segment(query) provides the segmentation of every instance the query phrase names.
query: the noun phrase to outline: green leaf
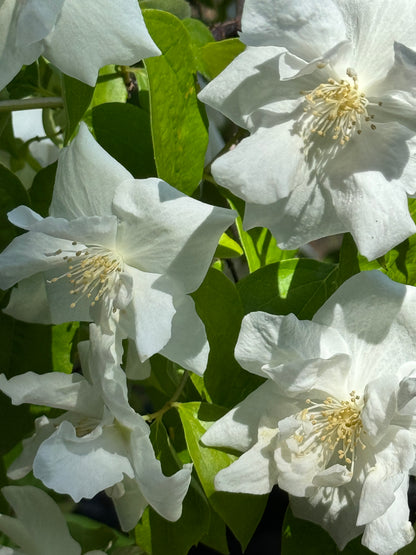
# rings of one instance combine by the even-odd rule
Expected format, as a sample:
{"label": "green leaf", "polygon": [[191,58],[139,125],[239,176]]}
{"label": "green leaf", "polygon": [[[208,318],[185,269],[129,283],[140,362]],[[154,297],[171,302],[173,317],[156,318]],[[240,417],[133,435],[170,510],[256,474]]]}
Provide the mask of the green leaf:
{"label": "green leaf", "polygon": [[36,175],[34,179],[30,190],[30,194],[32,202],[32,209],[41,215],[46,218],[49,214],[49,208],[52,198],[57,166],[57,162],[54,163],[40,170]]}
{"label": "green leaf", "polygon": [[197,70],[207,78],[209,79],[210,77],[201,53],[201,48],[208,43],[215,42],[215,40],[211,32],[200,20],[189,18],[182,21],[190,36],[193,53]]}
{"label": "green leaf", "polygon": [[234,357],[234,351],[241,325],[243,314],[242,304],[234,284],[221,272],[215,269],[210,269],[204,281],[198,290],[192,294],[198,314],[204,322],[210,347],[210,351],[207,368],[204,374],[205,386],[213,402],[223,406],[232,407],[262,383],[262,379],[244,370],[239,366]]}
{"label": "green leaf", "polygon": [[244,202],[233,195],[225,189],[221,188],[222,193],[227,200],[229,204],[237,213],[236,226],[250,272],[252,272],[264,266],[287,259],[292,258],[296,255],[297,250],[283,250],[278,247],[276,241],[269,230],[265,228],[254,228],[247,231],[243,229],[243,219],[245,207]]}
{"label": "green leaf", "polygon": [[224,233],[219,240],[219,244],[217,248],[214,256],[217,258],[235,258],[240,256],[244,253],[240,245],[225,233]]}
{"label": "green leaf", "polygon": [[4,249],[17,234],[19,230],[13,225],[9,221],[7,217],[7,213],[19,205],[30,205],[29,197],[24,187],[16,175],[4,166],[0,164],[0,251]]}
{"label": "green leaf", "polygon": [[62,78],[62,89],[66,119],[66,124],[64,141],[66,145],[75,133],[78,125],[85,113],[90,103],[94,93],[94,88],[89,86],[82,82],[63,73]]}
{"label": "green leaf", "polygon": [[361,271],[365,271],[375,269],[380,269],[380,263],[377,261],[373,261],[369,262],[366,258],[359,253],[351,234],[347,233],[344,236],[340,252],[338,279],[338,286],[342,284],[346,280]]}
{"label": "green leaf", "polygon": [[145,64],[149,75],[152,133],[156,166],[159,177],[186,194],[192,194],[198,186],[202,178],[205,154],[208,143],[207,121],[203,110],[197,99],[196,76],[196,66],[188,32],[180,20],[168,13],[155,10],[145,10],[143,13],[147,27],[152,37],[162,52],[162,56],[146,59]]}
{"label": "green leaf", "polygon": [[127,169],[132,173],[135,178],[145,178],[157,175],[153,152],[149,115],[145,110],[133,105],[114,102],[99,105],[92,109],[92,123],[95,136],[97,140],[104,149]]}
{"label": "green leaf", "polygon": [[52,327],[52,362],[54,371],[69,373],[71,373],[73,368],[73,364],[71,360],[71,354],[74,337],[79,327],[79,322],[73,322],[71,323],[65,323],[58,325]]}
{"label": "green leaf", "polygon": [[189,34],[193,45],[199,48],[204,46],[210,42],[216,42],[211,32],[207,26],[199,20],[192,18],[183,19],[183,23]]}
{"label": "green leaf", "polygon": [[128,95],[126,87],[122,76],[116,73],[115,66],[113,65],[107,65],[100,69],[98,78],[90,106],[91,108],[107,102],[116,102],[125,103]]}
{"label": "green leaf", "polygon": [[71,535],[75,541],[79,542],[82,547],[84,552],[96,549],[106,549],[110,542],[112,546],[133,545],[133,541],[125,535],[110,527],[101,523],[79,514],[70,513],[65,515],[69,530]]}
{"label": "green leaf", "polygon": [[[7,378],[30,371],[42,373],[52,370],[51,347],[51,326],[31,324],[15,320],[0,311],[0,371],[6,374]],[[0,450],[0,455],[6,454],[12,448],[25,436],[33,430],[33,418],[30,413],[30,407],[26,405],[14,406],[8,397],[0,393],[0,435],[1,439]]]}
{"label": "green leaf", "polygon": [[149,9],[153,9],[162,10],[168,12],[180,19],[190,18],[191,14],[191,10],[190,6],[186,0],[139,0],[139,3],[142,10]]}
{"label": "green leaf", "polygon": [[212,80],[220,73],[233,61],[235,57],[245,50],[245,46],[237,37],[216,42],[211,42],[205,45],[201,48],[200,55],[206,69],[208,75]]}
{"label": "green leaf", "polygon": [[263,311],[275,314],[287,314],[292,312],[302,319],[310,319],[315,313],[337,288],[338,265],[324,263],[309,259],[289,259],[261,268],[240,281],[237,286],[246,314],[253,311]]}
{"label": "green leaf", "polygon": [[226,526],[224,522],[216,512],[210,507],[210,512],[209,529],[207,533],[201,539],[201,543],[202,543],[224,555],[228,555],[229,551],[226,532],[227,530]]}
{"label": "green leaf", "polygon": [[253,534],[262,516],[268,496],[258,496],[242,494],[235,494],[215,491],[214,478],[218,471],[228,466],[236,460],[236,456],[204,446],[200,441],[201,437],[213,422],[223,415],[225,411],[220,407],[203,403],[179,403],[178,410],[181,418],[189,451],[199,478],[211,505],[229,527],[245,549]]}
{"label": "green leaf", "polygon": [[150,509],[151,508],[147,507],[144,512],[139,522],[134,529],[136,544],[142,548],[146,553],[152,553],[152,543],[150,521]]}

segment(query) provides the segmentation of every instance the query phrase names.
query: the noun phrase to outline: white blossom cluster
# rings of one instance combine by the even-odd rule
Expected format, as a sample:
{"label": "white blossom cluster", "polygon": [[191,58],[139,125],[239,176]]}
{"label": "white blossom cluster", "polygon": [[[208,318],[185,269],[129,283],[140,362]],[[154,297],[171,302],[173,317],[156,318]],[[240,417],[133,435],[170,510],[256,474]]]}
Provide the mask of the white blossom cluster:
{"label": "white blossom cluster", "polygon": [[[157,352],[186,370],[203,375],[210,352],[206,332],[190,294],[200,286],[212,262],[220,236],[235,221],[234,211],[204,204],[179,192],[159,178],[136,179],[95,141],[84,123],[75,138],[60,154],[49,216],[45,218],[23,205],[7,214],[11,223],[23,230],[0,255],[0,288],[12,290],[6,313],[25,322],[53,324],[75,321],[89,321],[89,340],[78,344],[82,373],[21,374],[9,379],[0,374],[0,388],[16,405],[30,403],[64,410],[58,418],[38,417],[35,432],[8,469],[8,477],[18,480],[31,472],[51,490],[70,495],[76,502],[104,490],[112,498],[123,530],[133,529],[148,504],[169,522],[179,520],[193,469],[189,463],[169,477],[164,475],[151,445],[149,424],[129,404],[126,373],[123,369],[123,340],[129,340],[129,356],[137,358],[136,378],[149,375],[148,359]],[[416,232],[406,201],[416,192],[416,7],[414,0],[245,0],[241,39],[248,47],[200,93],[200,98],[249,131],[251,135],[212,164],[214,179],[246,202],[244,226],[269,228],[282,248],[295,248],[318,237],[351,231],[361,253],[373,260]],[[416,288],[391,281],[378,270],[358,274],[342,284],[309,321],[257,311],[245,315],[234,353],[242,368],[265,379],[263,384],[217,422],[203,436],[204,445],[241,451],[242,455],[216,475],[217,490],[258,495],[270,492],[275,484],[288,492],[295,515],[322,525],[341,548],[363,532],[362,543],[378,555],[391,555],[414,539],[407,500],[409,475],[416,475]],[[108,63],[130,64],[160,53],[146,29],[136,0],[58,0],[0,0],[0,90],[23,66],[43,55],[63,72],[94,86],[99,68]],[[3,490],[17,517],[0,516],[0,528],[28,555],[34,553],[80,555],[81,548],[70,536],[61,513],[47,494],[35,488],[8,486]],[[43,527],[39,528],[33,507],[47,516]],[[16,553],[10,548],[0,548],[0,555]]]}

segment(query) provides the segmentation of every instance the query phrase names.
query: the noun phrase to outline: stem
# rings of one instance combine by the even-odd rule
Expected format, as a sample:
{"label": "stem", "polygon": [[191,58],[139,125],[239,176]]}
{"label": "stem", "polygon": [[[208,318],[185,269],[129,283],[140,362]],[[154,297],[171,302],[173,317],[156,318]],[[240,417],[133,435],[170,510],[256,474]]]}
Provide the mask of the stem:
{"label": "stem", "polygon": [[39,108],[55,108],[63,106],[63,99],[60,97],[52,97],[44,98],[34,97],[36,98],[18,99],[6,100],[0,101],[0,112],[6,112],[23,110],[27,110]]}
{"label": "stem", "polygon": [[178,387],[171,398],[161,409],[154,413],[143,416],[143,419],[151,423],[154,420],[159,419],[169,410],[177,404],[176,402],[182,393],[189,376],[190,372],[185,370],[181,380]]}

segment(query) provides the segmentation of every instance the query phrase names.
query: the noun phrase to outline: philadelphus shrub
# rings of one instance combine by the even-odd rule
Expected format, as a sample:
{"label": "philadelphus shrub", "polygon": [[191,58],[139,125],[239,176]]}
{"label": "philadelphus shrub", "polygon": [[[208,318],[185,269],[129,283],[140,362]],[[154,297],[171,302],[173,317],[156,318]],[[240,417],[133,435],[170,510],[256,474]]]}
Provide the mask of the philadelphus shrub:
{"label": "philadelphus shrub", "polygon": [[96,83],[98,71],[102,66],[111,63],[130,65],[146,57],[158,55],[160,51],[154,43],[147,31],[137,0],[120,0],[115,3],[110,0],[95,0],[91,3],[80,0],[3,0],[0,5],[0,90],[4,88],[18,72],[24,64],[31,64],[42,54],[63,72],[92,86]]}
{"label": "philadelphus shrub", "polygon": [[200,374],[205,370],[209,349],[203,324],[196,313],[192,299],[187,295],[200,285],[209,267],[220,235],[235,219],[232,211],[207,205],[186,196],[159,179],[135,180],[127,170],[107,154],[93,139],[86,126],[82,126],[75,140],[60,155],[57,174],[49,217],[43,218],[25,206],[18,207],[9,214],[10,221],[29,232],[16,238],[0,256],[0,287],[6,289],[18,281],[19,287],[13,290],[6,313],[25,321],[56,324],[76,320],[93,320],[105,326],[107,321],[115,318],[123,335],[134,340],[142,362],[158,351],[183,366]]}
{"label": "philadelphus shrub", "polygon": [[312,321],[300,321],[294,315],[278,316],[260,312],[249,313],[244,319],[235,353],[237,359],[246,370],[264,377],[267,381],[209,429],[202,439],[206,445],[228,447],[245,452],[238,460],[217,474],[215,483],[218,490],[258,494],[268,493],[275,483],[288,492],[295,515],[318,523],[328,531],[341,549],[353,538],[364,531],[362,543],[380,555],[391,555],[413,539],[414,532],[410,522],[407,501],[408,473],[415,474],[416,412],[416,349],[414,340],[416,332],[416,289],[393,282],[378,272],[363,272],[345,282],[315,315]]}
{"label": "philadelphus shrub", "polygon": [[[185,555],[200,542],[226,555],[230,529],[245,552],[275,484],[289,493],[291,510],[286,512],[281,553],[332,553],[352,540],[351,551],[391,555],[414,539],[407,498],[410,476],[416,476],[416,242],[415,231],[416,173],[416,0],[244,0],[241,38],[215,42],[213,34],[227,33],[232,26],[221,24],[215,33],[192,17],[206,1],[159,1],[139,0],[0,0],[0,147],[9,167],[0,165],[0,370],[0,480],[5,498],[0,500],[0,555],[138,555]],[[349,231],[339,252],[319,261],[279,249],[295,248],[317,238]],[[10,111],[41,107],[45,137],[16,140]],[[67,515],[68,523],[46,492],[26,485],[35,479],[70,511],[113,502],[115,523],[99,524],[83,514]],[[206,111],[198,97],[244,129],[222,128],[220,154],[208,166],[212,108]],[[60,148],[58,162],[42,169],[29,146],[48,138]],[[30,186],[23,185],[13,171],[29,164],[36,174]],[[234,2],[213,2],[209,12],[217,23]],[[43,54],[48,62],[33,63]]]}
{"label": "philadelphus shrub", "polygon": [[212,172],[218,182],[246,201],[245,227],[265,226],[271,230],[282,248],[294,248],[316,238],[347,231],[351,232],[361,253],[370,259],[378,257],[416,231],[415,225],[408,212],[407,196],[416,193],[415,140],[416,120],[415,74],[416,16],[416,4],[411,0],[362,1],[332,0],[323,3],[318,0],[246,0],[242,20],[242,39],[248,48],[202,91],[200,98],[249,131],[251,136],[213,163]]}
{"label": "philadelphus shrub", "polygon": [[[81,547],[70,535],[64,518],[55,502],[44,491],[32,486],[8,486],[1,489],[3,494],[13,508],[17,518],[4,515],[0,515],[0,530],[9,536],[22,550],[17,551],[8,547],[0,547],[0,555],[81,555]],[[105,555],[105,551],[97,550],[89,551],[84,555]]]}

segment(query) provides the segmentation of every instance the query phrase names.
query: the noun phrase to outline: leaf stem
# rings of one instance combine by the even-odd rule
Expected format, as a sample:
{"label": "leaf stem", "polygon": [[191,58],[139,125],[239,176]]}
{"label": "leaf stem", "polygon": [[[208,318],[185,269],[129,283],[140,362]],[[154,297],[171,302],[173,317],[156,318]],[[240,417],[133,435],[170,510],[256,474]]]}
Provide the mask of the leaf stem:
{"label": "leaf stem", "polygon": [[183,375],[181,381],[178,386],[178,387],[169,401],[160,409],[154,413],[145,415],[144,414],[143,419],[149,422],[156,420],[160,420],[165,413],[173,407],[177,405],[177,401],[183,391],[184,388],[189,376],[190,372],[186,370]]}
{"label": "leaf stem", "polygon": [[54,108],[63,106],[63,101],[62,97],[47,97],[49,98],[41,97],[33,97],[35,98],[18,99],[14,99],[4,100],[0,101],[0,112],[9,112],[14,111],[27,110],[39,108]]}

